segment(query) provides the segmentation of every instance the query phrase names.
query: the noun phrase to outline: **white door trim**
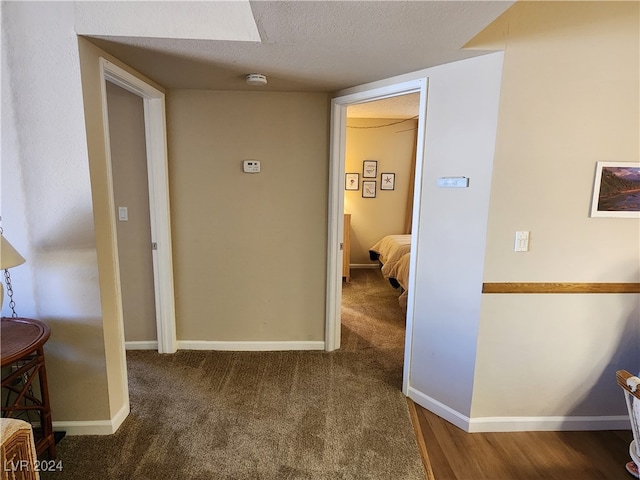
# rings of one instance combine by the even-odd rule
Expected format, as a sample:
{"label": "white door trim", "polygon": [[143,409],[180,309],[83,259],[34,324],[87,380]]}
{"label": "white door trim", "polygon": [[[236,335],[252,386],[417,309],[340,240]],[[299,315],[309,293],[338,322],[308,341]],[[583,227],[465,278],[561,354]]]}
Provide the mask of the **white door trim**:
{"label": "white door trim", "polygon": [[[165,94],[109,61],[100,57],[100,71],[102,86],[102,105],[105,115],[103,119],[106,143],[105,148],[107,157],[109,194],[113,199],[113,180],[111,168],[111,158],[107,112],[106,80],[143,98],[149,194],[150,216],[152,242],[157,245],[157,250],[152,250],[158,348],[158,353],[175,353],[177,346],[176,337],[175,310],[170,220],[165,105]],[[116,232],[116,218],[115,205],[111,201],[111,213],[112,231]]]}
{"label": "white door trim", "polygon": [[416,154],[413,220],[410,269],[408,293],[403,382],[403,394],[407,394],[409,387],[410,361],[413,332],[413,319],[415,295],[415,270],[418,254],[417,241],[419,230],[420,206],[425,137],[427,94],[428,78],[422,78],[333,98],[331,106],[330,175],[329,183],[328,216],[327,293],[326,305],[325,350],[330,351],[340,348],[342,280],[342,252],[340,248],[343,236],[344,188],[346,131],[346,112],[349,105],[411,93],[420,92],[420,100]]}

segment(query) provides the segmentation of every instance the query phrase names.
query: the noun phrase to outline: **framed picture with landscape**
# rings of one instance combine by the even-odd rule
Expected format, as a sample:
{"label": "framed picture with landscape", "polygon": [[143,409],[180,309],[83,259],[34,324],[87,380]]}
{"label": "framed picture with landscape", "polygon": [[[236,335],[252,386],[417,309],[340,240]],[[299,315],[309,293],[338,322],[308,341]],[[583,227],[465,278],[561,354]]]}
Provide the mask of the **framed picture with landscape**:
{"label": "framed picture with landscape", "polygon": [[591,208],[591,217],[640,218],[640,163],[622,162],[597,162]]}

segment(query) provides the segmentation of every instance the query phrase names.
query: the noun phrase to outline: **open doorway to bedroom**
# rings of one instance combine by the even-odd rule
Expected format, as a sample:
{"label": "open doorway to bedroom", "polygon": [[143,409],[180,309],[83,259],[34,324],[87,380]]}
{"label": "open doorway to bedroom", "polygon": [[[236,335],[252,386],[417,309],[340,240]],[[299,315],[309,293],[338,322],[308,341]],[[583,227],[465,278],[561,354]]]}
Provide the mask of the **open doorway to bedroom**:
{"label": "open doorway to bedroom", "polygon": [[388,367],[388,381],[400,388],[402,379],[406,324],[407,298],[415,174],[415,168],[420,92],[406,94],[347,106],[346,116],[344,208],[343,276],[341,308],[341,349],[345,352],[371,348],[379,359],[384,359]]}
{"label": "open doorway to bedroom", "polygon": [[[418,109],[415,162],[415,183],[413,183],[413,200],[411,234],[411,245],[414,249],[414,254],[410,256],[404,341],[398,350],[402,359],[402,391],[406,395],[409,387],[411,348],[413,337],[413,320],[415,289],[415,267],[417,260],[417,240],[420,228],[419,222],[420,214],[421,183],[425,142],[425,119],[427,108],[427,92],[428,78],[424,77],[397,83],[386,83],[374,88],[355,88],[353,92],[332,98],[331,119],[330,168],[328,214],[327,289],[325,341],[325,350],[332,351],[341,348],[342,321],[343,260],[344,232],[351,234],[351,228],[344,230],[345,194],[346,173],[358,173],[346,171],[347,109],[351,106],[416,93],[419,100]],[[376,164],[376,199],[382,173],[395,173],[392,171],[381,171],[385,166]],[[362,196],[362,171],[357,181]],[[396,299],[391,301],[397,302],[399,294],[389,287]],[[371,198],[372,192],[366,191],[365,196]],[[369,159],[359,159],[365,167],[364,161]],[[354,281],[352,274],[349,283]],[[366,302],[369,295],[364,295]]]}

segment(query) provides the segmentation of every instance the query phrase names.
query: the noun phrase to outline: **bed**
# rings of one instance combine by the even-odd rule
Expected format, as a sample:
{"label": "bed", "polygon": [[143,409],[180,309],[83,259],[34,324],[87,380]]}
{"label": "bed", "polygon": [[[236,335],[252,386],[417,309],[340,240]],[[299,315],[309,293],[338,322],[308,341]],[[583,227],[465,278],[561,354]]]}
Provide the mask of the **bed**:
{"label": "bed", "polygon": [[392,267],[388,269],[388,277],[390,281],[393,280],[392,285],[395,284],[394,286],[403,288],[406,292],[408,285],[409,269],[410,257],[410,253],[405,253],[398,261],[394,263]]}
{"label": "bed", "polygon": [[411,240],[411,234],[404,235],[387,235],[373,245],[369,250],[371,260],[378,260],[382,265],[382,273],[388,280],[389,274],[395,265],[405,254],[410,252]]}
{"label": "bed", "polygon": [[406,253],[395,263],[388,273],[389,277],[388,276],[389,281],[394,287],[398,287],[402,289],[402,293],[399,297],[398,301],[402,309],[406,314],[408,283],[409,275],[410,253]]}
{"label": "bed", "polygon": [[402,293],[398,300],[402,309],[406,312],[410,257],[411,235],[389,235],[384,237],[370,248],[369,252],[371,260],[377,260],[382,264],[381,271],[383,275],[390,283],[395,288],[402,288]]}

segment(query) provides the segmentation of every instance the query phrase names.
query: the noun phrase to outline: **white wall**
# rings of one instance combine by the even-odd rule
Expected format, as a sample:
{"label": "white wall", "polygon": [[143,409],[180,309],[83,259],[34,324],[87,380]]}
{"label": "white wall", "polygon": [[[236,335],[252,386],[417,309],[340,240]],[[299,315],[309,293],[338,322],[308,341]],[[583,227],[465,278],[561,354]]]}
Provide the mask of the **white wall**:
{"label": "white wall", "polygon": [[[429,93],[427,103],[427,126],[418,243],[413,338],[413,347],[411,351],[410,395],[435,410],[442,404],[465,416],[469,416],[472,398],[485,244],[502,62],[501,53],[434,68],[429,71]],[[437,178],[442,176],[465,176],[469,178],[469,189],[443,189],[436,186]]]}
{"label": "white wall", "polygon": [[[459,425],[466,427],[471,409],[487,223],[503,56],[501,52],[428,69],[339,92],[345,95],[424,77],[429,80],[426,119],[426,135],[417,247],[416,286],[410,361],[409,396],[421,404]],[[435,185],[439,176],[467,176],[471,181],[468,189],[440,189]]]}
{"label": "white wall", "polygon": [[[74,12],[71,3],[2,2],[2,105],[12,105],[6,117],[3,108],[2,168],[3,172],[2,205],[3,226],[13,245],[27,257],[27,264],[15,269],[14,284],[19,313],[44,320],[52,328],[52,335],[45,347],[53,420],[92,420],[109,418],[109,401],[106,380],[100,297],[93,225],[93,218],[77,40],[73,32]],[[76,410],[79,398],[83,406]]]}
{"label": "white wall", "polygon": [[[4,27],[4,14],[3,18],[2,37],[2,67],[0,71],[1,77],[2,100],[1,156],[2,162],[0,170],[1,185],[0,190],[0,212],[5,236],[27,260],[32,257],[28,240],[28,226],[25,213],[26,208],[24,192],[22,188],[23,177],[19,162],[19,151],[18,134],[13,101],[11,101],[11,83],[9,75],[9,63],[7,44],[8,38],[7,31]],[[22,316],[30,318],[36,316],[36,311],[34,297],[32,265],[29,262],[11,270],[11,278],[16,287],[14,294],[14,299],[16,303],[16,313]],[[8,297],[2,306],[2,316],[11,316]],[[5,12],[0,7],[0,14]]]}

